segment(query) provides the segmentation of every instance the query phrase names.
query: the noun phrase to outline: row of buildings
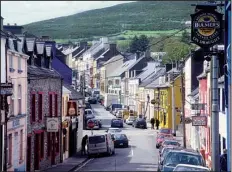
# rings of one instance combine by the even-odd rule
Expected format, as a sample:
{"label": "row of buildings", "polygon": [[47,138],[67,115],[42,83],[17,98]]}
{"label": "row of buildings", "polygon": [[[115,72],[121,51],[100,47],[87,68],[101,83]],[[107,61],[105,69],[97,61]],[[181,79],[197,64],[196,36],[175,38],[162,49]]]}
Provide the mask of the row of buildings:
{"label": "row of buildings", "polygon": [[[67,59],[64,53],[57,48],[56,42],[51,39],[47,36],[37,37],[31,33],[23,32],[23,27],[15,25],[3,25],[3,18],[1,17],[1,95],[1,104],[0,151],[0,161],[1,167],[0,171],[26,171],[43,170],[63,161],[65,159],[76,154],[81,148],[82,133],[83,129],[84,97],[72,87],[73,74],[72,68],[68,67]],[[69,114],[69,108],[75,108],[75,114]]]}

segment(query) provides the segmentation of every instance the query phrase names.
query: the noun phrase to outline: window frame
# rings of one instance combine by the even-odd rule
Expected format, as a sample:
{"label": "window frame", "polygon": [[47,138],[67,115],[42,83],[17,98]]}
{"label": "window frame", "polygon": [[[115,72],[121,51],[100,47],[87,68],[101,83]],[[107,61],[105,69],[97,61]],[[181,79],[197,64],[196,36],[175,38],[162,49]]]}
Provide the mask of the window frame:
{"label": "window frame", "polygon": [[36,95],[37,94],[33,93],[31,95],[31,122],[35,122],[36,120]]}
{"label": "window frame", "polygon": [[39,93],[38,96],[38,105],[37,103],[38,109],[38,120],[41,121],[43,120],[43,94]]}
{"label": "window frame", "polygon": [[20,55],[18,58],[18,70],[22,70],[22,59]]}

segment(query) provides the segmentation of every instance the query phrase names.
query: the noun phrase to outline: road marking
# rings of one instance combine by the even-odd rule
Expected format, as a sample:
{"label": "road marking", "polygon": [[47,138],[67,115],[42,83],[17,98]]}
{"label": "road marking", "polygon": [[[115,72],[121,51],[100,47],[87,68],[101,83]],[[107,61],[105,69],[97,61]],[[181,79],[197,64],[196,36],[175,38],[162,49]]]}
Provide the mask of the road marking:
{"label": "road marking", "polygon": [[131,146],[131,155],[133,158],[133,148]]}
{"label": "road marking", "polygon": [[73,171],[78,171],[88,164],[90,162],[95,159],[93,158],[90,159],[83,164],[75,170]]}

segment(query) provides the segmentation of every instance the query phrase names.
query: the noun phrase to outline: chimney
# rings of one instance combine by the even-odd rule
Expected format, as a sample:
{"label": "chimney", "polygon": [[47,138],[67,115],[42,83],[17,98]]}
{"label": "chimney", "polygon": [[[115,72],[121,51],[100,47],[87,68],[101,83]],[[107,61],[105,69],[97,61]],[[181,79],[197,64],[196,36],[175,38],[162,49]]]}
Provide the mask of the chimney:
{"label": "chimney", "polygon": [[14,25],[10,25],[8,22],[8,24],[3,26],[3,30],[6,31],[11,32],[13,34],[19,34],[19,35],[23,33],[23,27],[21,26],[19,26],[15,23]]}
{"label": "chimney", "polygon": [[4,19],[1,15],[1,30],[3,30],[3,21]]}
{"label": "chimney", "polygon": [[110,46],[110,51],[112,51],[113,56],[115,56],[117,51],[116,44],[111,43]]}
{"label": "chimney", "polygon": [[49,40],[51,38],[48,36],[42,36],[41,39]]}
{"label": "chimney", "polygon": [[136,77],[136,70],[134,70],[134,76],[132,77]]}
{"label": "chimney", "polygon": [[17,26],[16,22],[15,24],[14,22],[14,26]]}

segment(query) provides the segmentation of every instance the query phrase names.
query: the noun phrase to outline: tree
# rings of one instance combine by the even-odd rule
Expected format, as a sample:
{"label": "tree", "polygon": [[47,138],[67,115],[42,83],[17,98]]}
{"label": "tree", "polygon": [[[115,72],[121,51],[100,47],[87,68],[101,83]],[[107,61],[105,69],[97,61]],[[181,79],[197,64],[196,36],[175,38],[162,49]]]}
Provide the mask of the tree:
{"label": "tree", "polygon": [[134,36],[130,44],[130,52],[134,53],[138,51],[145,52],[149,44],[149,41],[146,35],[142,35],[138,38],[137,36]]}
{"label": "tree", "polygon": [[184,32],[182,32],[181,42],[185,43],[189,45],[191,44],[190,41],[191,38],[189,33],[188,33],[185,29]]}
{"label": "tree", "polygon": [[163,57],[163,62],[164,64],[168,63],[175,62],[182,60],[184,57],[185,59],[188,54],[189,54],[190,50],[190,46],[188,44],[181,42],[177,40],[176,41],[168,43],[169,44],[165,44],[164,50],[167,54]]}

